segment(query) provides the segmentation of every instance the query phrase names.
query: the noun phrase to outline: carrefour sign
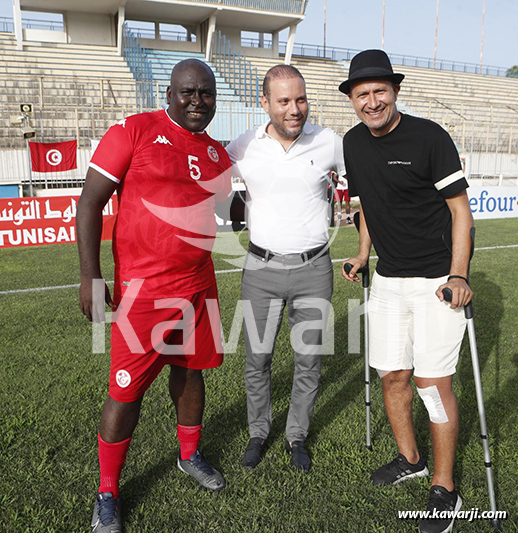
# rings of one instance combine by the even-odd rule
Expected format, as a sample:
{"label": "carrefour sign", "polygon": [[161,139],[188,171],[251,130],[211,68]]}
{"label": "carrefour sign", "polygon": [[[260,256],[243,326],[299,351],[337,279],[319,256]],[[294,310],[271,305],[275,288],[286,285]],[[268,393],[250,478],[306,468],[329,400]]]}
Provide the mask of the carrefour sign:
{"label": "carrefour sign", "polygon": [[493,187],[469,187],[467,191],[468,192],[469,202],[474,219],[506,218],[518,217],[518,187],[503,187],[495,186]]}

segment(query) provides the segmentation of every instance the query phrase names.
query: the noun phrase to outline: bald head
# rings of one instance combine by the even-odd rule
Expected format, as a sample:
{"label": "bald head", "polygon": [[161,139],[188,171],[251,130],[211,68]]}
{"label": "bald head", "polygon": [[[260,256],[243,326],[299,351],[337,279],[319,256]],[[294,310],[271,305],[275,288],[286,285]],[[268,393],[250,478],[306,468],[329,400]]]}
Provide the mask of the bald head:
{"label": "bald head", "polygon": [[173,84],[180,75],[185,71],[191,71],[189,70],[197,71],[200,73],[205,73],[213,79],[215,84],[215,79],[214,74],[211,68],[205,63],[197,59],[191,58],[193,59],[188,59],[178,62],[172,70],[171,75],[171,84]]}
{"label": "bald head", "polygon": [[216,99],[216,85],[214,73],[208,65],[198,59],[188,59],[178,63],[173,69],[171,75],[171,84],[167,91],[168,113],[172,119],[185,129],[194,132],[203,131],[211,121],[215,113]]}
{"label": "bald head", "polygon": [[299,78],[305,83],[304,79],[299,70],[291,65],[280,64],[273,67],[268,70],[265,76],[263,83],[263,93],[266,98],[270,100],[270,92],[271,94],[270,86],[273,81],[280,79],[284,79]]}

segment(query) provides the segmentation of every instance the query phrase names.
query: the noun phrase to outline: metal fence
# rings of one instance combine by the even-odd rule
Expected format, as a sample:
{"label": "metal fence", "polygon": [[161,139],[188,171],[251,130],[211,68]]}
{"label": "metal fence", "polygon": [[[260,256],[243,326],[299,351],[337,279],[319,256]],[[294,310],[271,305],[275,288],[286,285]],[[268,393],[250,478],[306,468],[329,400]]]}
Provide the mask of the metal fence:
{"label": "metal fence", "polygon": [[[186,29],[182,31],[172,30],[168,30],[161,28],[159,30],[158,38],[162,40],[186,42],[189,41],[189,36]],[[157,37],[154,29],[138,27],[138,25],[133,26],[133,25],[128,24],[129,29],[139,38],[148,39],[154,39]],[[198,41],[195,34],[190,34],[190,41],[194,42]]]}
{"label": "metal fence", "polygon": [[137,109],[152,108],[155,106],[155,101],[154,88],[151,64],[148,59],[145,51],[141,45],[138,37],[128,28],[127,24],[124,24],[123,31],[123,55],[127,63],[137,82],[135,86],[136,90],[135,95]]}
{"label": "metal fence", "polygon": [[[444,127],[453,138],[465,167],[466,174],[472,183],[518,185],[518,127],[503,119],[504,110],[494,106],[493,110],[480,110],[466,103],[463,108],[464,118],[444,112],[444,108],[431,100],[415,99],[401,102],[401,108],[406,112],[434,120]],[[40,142],[54,142],[74,139],[78,140],[78,170],[67,172],[38,174],[33,172],[33,186],[40,188],[58,188],[82,185],[92,151],[92,140],[99,140],[110,126],[127,116],[142,111],[136,107],[104,108],[91,106],[44,107],[35,105],[31,123],[37,133],[36,140]],[[28,160],[24,142],[19,126],[10,126],[9,117],[19,112],[19,106],[0,108],[3,126],[2,144],[0,148],[0,182],[28,183]],[[247,130],[264,123],[269,117],[259,108],[249,108],[238,102],[220,102],[213,122],[209,125],[208,132],[212,137],[225,144]],[[348,103],[330,105],[324,100],[318,98],[311,101],[311,121],[334,129],[341,135],[359,122]]]}
{"label": "metal fence", "polygon": [[219,5],[252,9],[264,11],[269,11],[294,14],[304,14],[308,0],[183,0],[186,2],[200,4],[210,4],[216,7]]}
{"label": "metal fence", "polygon": [[0,74],[0,93],[1,101],[0,108],[5,106],[16,105],[22,102],[36,104],[41,108],[52,106],[90,106],[99,107],[103,109],[117,107],[135,107],[136,82],[130,79],[112,78],[77,77],[57,76],[38,76],[27,74],[18,74],[14,75]]}
{"label": "metal fence", "polygon": [[[95,143],[102,137],[109,127],[128,116],[143,111],[156,111],[156,109],[140,109],[135,107],[103,108],[93,106],[41,107],[35,103],[30,123],[38,135],[33,140],[39,142],[58,142],[75,139],[78,143],[77,161],[78,169],[66,172],[32,173],[32,183],[37,188],[45,189],[82,186]],[[0,147],[0,183],[19,183],[26,186],[29,181],[29,166],[27,153],[20,126],[10,124],[10,118],[19,115],[19,105],[0,106],[0,126],[3,130]],[[218,102],[218,109],[215,117],[207,129],[208,134],[225,145],[240,134],[265,122],[268,118],[262,109],[248,108],[240,102]]]}
{"label": "metal fence", "polygon": [[[33,29],[55,31],[64,31],[64,25],[62,20],[60,21],[54,20],[54,21],[34,19],[30,19],[22,18],[22,29]],[[0,17],[0,31],[14,33],[14,23],[12,18],[4,17]]]}
{"label": "metal fence", "polygon": [[[437,59],[408,55],[388,53],[392,63],[398,65],[487,75],[505,77],[508,69],[504,67],[482,65],[451,60]],[[184,0],[188,2],[245,7],[262,10],[304,14],[308,0]],[[303,43],[295,43],[293,54],[307,57],[326,58],[338,61],[349,61],[361,50],[346,48]],[[63,31],[63,23],[58,21],[49,21],[30,19],[22,19],[22,27],[44,29],[58,31]],[[188,41],[186,32],[160,30],[160,37],[167,40]],[[261,42],[257,39],[244,37],[241,41],[242,46],[272,48],[272,41],[267,39]],[[12,18],[0,17],[0,31],[14,33],[14,24]],[[144,28],[138,28],[132,20],[132,30],[139,33],[145,38],[155,38],[154,31]],[[279,44],[280,53],[286,53],[287,43],[282,40]]]}
{"label": "metal fence", "polygon": [[[393,65],[407,66],[450,71],[505,77],[508,68],[484,65],[482,67],[478,64],[439,59],[428,58],[408,55],[394,54],[388,53]],[[349,61],[362,50],[310,44],[300,43],[295,43],[293,50],[293,55],[306,57],[325,58],[337,61]],[[271,49],[273,44],[271,40],[266,39],[260,43],[259,39],[244,37],[241,41],[242,46],[257,48],[261,47]],[[287,42],[281,41],[279,44],[279,53],[286,54]]]}
{"label": "metal fence", "polygon": [[260,95],[257,68],[252,66],[251,62],[247,60],[245,56],[233,46],[228,38],[219,31],[214,35],[213,42],[213,62],[216,69],[226,80],[231,87],[236,91],[236,94],[240,101],[250,106],[259,106],[259,99]]}

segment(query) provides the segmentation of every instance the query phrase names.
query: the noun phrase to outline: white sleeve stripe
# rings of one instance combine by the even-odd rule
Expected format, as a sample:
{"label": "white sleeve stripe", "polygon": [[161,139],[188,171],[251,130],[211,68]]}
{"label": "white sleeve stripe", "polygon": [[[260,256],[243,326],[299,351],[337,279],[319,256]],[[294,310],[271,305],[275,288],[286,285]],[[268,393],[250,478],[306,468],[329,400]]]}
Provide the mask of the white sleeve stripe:
{"label": "white sleeve stripe", "polygon": [[97,171],[109,179],[113,181],[118,184],[120,183],[120,179],[117,178],[108,172],[97,165],[91,162],[90,161],[89,166],[90,167]]}
{"label": "white sleeve stripe", "polygon": [[463,174],[462,170],[458,170],[458,171],[444,178],[435,184],[436,189],[439,191],[447,187],[453,183],[459,180],[464,178],[464,174]]}

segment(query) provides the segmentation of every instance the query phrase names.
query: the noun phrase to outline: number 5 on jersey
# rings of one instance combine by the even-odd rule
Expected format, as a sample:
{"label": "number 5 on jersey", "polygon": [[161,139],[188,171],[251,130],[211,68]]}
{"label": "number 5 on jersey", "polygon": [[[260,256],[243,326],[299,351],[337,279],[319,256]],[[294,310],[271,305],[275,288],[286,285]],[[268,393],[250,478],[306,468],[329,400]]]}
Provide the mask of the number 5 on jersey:
{"label": "number 5 on jersey", "polygon": [[190,171],[190,175],[192,179],[196,180],[200,179],[201,175],[200,167],[193,162],[198,162],[198,157],[192,155],[188,155],[188,162]]}

